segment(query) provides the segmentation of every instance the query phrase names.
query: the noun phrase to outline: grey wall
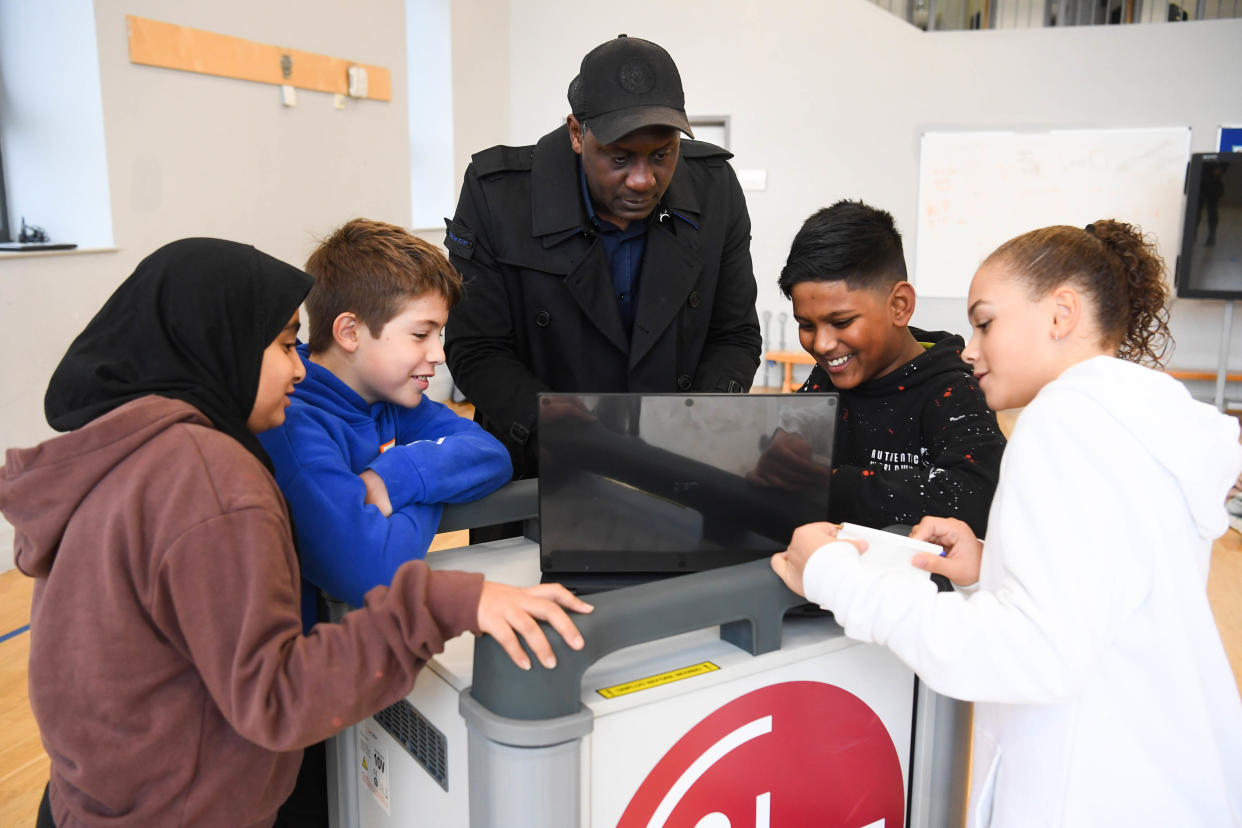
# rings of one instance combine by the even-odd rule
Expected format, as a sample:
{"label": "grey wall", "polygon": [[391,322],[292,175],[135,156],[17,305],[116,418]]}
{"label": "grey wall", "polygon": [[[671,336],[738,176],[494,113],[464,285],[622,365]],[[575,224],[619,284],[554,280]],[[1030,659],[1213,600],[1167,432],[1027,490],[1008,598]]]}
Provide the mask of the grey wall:
{"label": "grey wall", "polygon": [[452,0],[452,77],[455,160],[455,179],[458,191],[472,154],[493,145],[512,142],[510,120],[510,3],[506,0]]}

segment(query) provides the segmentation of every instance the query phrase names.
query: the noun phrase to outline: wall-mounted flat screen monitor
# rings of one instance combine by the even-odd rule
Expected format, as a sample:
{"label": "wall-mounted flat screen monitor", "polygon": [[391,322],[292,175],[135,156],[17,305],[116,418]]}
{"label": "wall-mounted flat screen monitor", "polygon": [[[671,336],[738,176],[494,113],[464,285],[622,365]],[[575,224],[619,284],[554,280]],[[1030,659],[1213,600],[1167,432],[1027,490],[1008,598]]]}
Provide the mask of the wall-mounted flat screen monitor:
{"label": "wall-mounted flat screen monitor", "polygon": [[1187,200],[1181,249],[1176,268],[1176,290],[1179,297],[1242,300],[1242,153],[1232,152],[1194,153],[1187,168]]}

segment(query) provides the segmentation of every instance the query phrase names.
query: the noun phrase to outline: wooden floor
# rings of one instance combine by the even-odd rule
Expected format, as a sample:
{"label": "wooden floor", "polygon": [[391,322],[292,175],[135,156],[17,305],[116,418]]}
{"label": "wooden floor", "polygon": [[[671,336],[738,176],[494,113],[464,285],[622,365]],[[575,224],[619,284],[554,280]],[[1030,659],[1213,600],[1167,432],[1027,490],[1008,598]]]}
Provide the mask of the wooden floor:
{"label": "wooden floor", "polygon": [[[29,652],[29,633],[21,632],[0,643],[0,825],[0,828],[21,828],[34,825],[39,800],[48,775],[48,759],[42,748],[27,698],[26,669]],[[1208,594],[1238,685],[1242,691],[1242,535],[1232,529],[1214,544]],[[33,581],[15,570],[0,573],[0,638],[28,625],[30,599]],[[465,531],[437,535],[431,549],[453,548],[468,543]],[[1013,420],[1002,411],[1002,427],[1011,426]]]}
{"label": "wooden floor", "polygon": [[[39,799],[48,777],[48,763],[28,704],[26,680],[26,668],[29,652],[29,633],[24,631],[0,643],[0,735],[0,813],[0,826],[16,828],[34,825]],[[0,573],[0,637],[28,624],[30,599],[33,582],[15,569]]]}

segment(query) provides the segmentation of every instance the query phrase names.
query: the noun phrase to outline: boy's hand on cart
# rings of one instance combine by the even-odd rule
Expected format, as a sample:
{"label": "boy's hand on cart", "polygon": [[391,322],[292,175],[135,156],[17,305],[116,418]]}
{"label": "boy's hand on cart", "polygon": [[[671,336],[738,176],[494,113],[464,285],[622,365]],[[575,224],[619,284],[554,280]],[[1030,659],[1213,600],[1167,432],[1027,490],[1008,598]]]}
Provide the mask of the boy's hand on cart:
{"label": "boy's hand on cart", "polygon": [[910,533],[910,537],[939,545],[946,550],[944,557],[920,552],[913,557],[912,564],[919,569],[943,575],[958,586],[970,586],[978,581],[982,554],[982,542],[977,539],[969,526],[961,520],[950,518],[924,517]]}
{"label": "boy's hand on cart", "polygon": [[375,505],[384,517],[390,517],[393,511],[386,486],[383,480],[377,473],[370,469],[366,469],[359,476],[366,488],[365,505]]}
{"label": "boy's hand on cart", "polygon": [[867,542],[862,540],[840,539],[836,536],[841,526],[826,522],[815,522],[798,527],[794,532],[789,546],[786,551],[775,554],[771,560],[771,566],[776,573],[794,593],[806,597],[802,577],[807,563],[813,554],[824,546],[838,540],[842,540],[855,546],[861,555],[867,548]]}
{"label": "boy's hand on cart", "polygon": [[581,649],[584,643],[581,635],[564,609],[580,613],[590,613],[595,609],[558,584],[542,584],[526,588],[520,588],[485,580],[479,604],[478,621],[480,630],[496,639],[517,666],[524,670],[531,669],[530,659],[518,640],[520,635],[540,662],[548,669],[555,668],[556,662],[550,644],[537,622],[541,620],[549,623],[572,649]]}

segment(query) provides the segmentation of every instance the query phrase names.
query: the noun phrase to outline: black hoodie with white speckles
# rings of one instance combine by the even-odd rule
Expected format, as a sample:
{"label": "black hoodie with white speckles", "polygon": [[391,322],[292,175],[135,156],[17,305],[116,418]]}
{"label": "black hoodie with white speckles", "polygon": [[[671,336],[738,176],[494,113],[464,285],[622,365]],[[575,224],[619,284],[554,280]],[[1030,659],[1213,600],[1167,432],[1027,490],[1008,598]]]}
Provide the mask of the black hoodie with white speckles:
{"label": "black hoodie with white speckles", "polygon": [[848,521],[878,528],[894,524],[913,524],[925,516],[956,517],[968,523],[980,538],[986,531],[988,513],[997,482],[1005,440],[969,366],[961,358],[963,338],[946,332],[929,332],[910,327],[910,331],[926,349],[924,353],[889,374],[847,390],[835,389],[827,372],[816,365],[799,391],[837,391],[840,395],[839,418],[834,444],[834,464],[828,520]]}

